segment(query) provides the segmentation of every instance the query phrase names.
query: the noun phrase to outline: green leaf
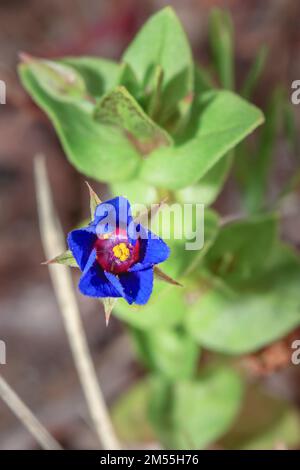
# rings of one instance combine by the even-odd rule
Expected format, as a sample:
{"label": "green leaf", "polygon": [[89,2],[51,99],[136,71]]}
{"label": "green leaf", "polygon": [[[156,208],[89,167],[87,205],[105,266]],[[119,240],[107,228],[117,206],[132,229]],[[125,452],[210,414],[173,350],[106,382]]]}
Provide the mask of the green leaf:
{"label": "green leaf", "polygon": [[272,423],[272,427],[268,428],[263,432],[253,436],[247,441],[237,448],[245,450],[278,450],[283,446],[286,450],[290,446],[293,448],[298,448],[299,444],[299,436],[300,432],[299,415],[297,408],[289,408],[277,420]]}
{"label": "green leaf", "polygon": [[234,88],[234,33],[233,26],[230,14],[228,12],[217,9],[213,9],[209,18],[209,31],[210,43],[213,55],[215,68],[216,68],[221,84],[223,88],[232,89]]}
{"label": "green leaf", "polygon": [[140,175],[142,179],[157,186],[172,189],[180,189],[192,185],[198,181],[235,146],[263,122],[263,116],[260,110],[228,91],[220,91],[218,92],[208,92],[195,100],[191,118],[191,125],[186,134],[175,147],[166,147],[155,150],[148,159],[143,162]]}
{"label": "green leaf", "polygon": [[[140,88],[136,77],[132,69],[129,64],[123,62],[120,66],[118,78],[117,83],[117,85],[120,85],[126,88],[129,93],[135,97],[139,97],[138,96],[140,92]],[[112,90],[115,87],[111,87]]]}
{"label": "green leaf", "polygon": [[115,126],[125,133],[128,139],[141,154],[145,155],[162,146],[168,146],[173,143],[168,133],[158,126],[147,116],[139,105],[124,87],[117,87],[103,97],[95,109],[94,116],[97,122],[106,125]]}
{"label": "green leaf", "polygon": [[70,250],[66,250],[65,252],[48,261],[47,261],[42,264],[54,264],[54,263],[66,265],[71,267],[75,267],[78,268],[78,265]]}
{"label": "green leaf", "polygon": [[114,312],[117,317],[134,327],[144,330],[159,328],[166,328],[171,326],[180,324],[186,312],[186,306],[183,289],[167,286],[163,283],[159,283],[155,282],[153,293],[147,305],[143,306],[130,306],[124,301],[120,300]]}
{"label": "green leaf", "polygon": [[110,190],[113,196],[117,196],[122,195],[130,201],[132,205],[139,204],[150,205],[154,203],[158,200],[158,194],[156,188],[150,184],[147,184],[143,181],[137,179],[128,180],[123,182],[112,183],[110,186]]}
{"label": "green leaf", "polygon": [[120,66],[116,63],[109,60],[96,57],[66,57],[59,61],[70,66],[80,74],[84,81],[87,89],[90,94],[95,97],[99,97],[118,84],[118,77],[120,73]]}
{"label": "green leaf", "polygon": [[161,116],[160,123],[173,112],[174,108],[178,102],[193,91],[193,64],[191,51],[188,41],[180,23],[175,13],[172,8],[168,7],[155,14],[147,21],[123,55],[123,60],[129,64],[132,68],[143,88],[147,93],[147,89],[151,84],[156,66],[160,66],[163,72],[162,91],[163,112],[164,116]]}
{"label": "green leaf", "polygon": [[176,192],[177,199],[182,203],[201,203],[207,206],[213,203],[221,191],[232,164],[233,157],[231,153],[230,153],[222,159],[207,172],[204,177],[199,180],[196,184],[183,189]]}
{"label": "green leaf", "polygon": [[[227,283],[233,286],[238,286],[261,273],[273,255],[277,238],[278,226],[277,216],[273,214],[269,214],[241,220],[229,223],[220,230],[213,246],[206,258],[205,263],[215,275],[224,278]],[[262,252],[265,260],[262,263]]]}
{"label": "green leaf", "polygon": [[300,422],[297,408],[292,406],[288,403],[275,397],[271,394],[261,390],[256,386],[251,385],[248,389],[243,404],[242,409],[233,427],[225,438],[220,441],[221,448],[232,449],[267,450],[275,449],[278,444],[282,444],[286,446],[299,446]]}
{"label": "green leaf", "polygon": [[23,67],[27,67],[31,69],[32,74],[38,77],[41,88],[55,99],[64,102],[73,101],[77,102],[81,100],[83,101],[87,99],[87,94],[84,81],[80,75],[72,68],[62,63],[48,60],[35,58],[22,53],[21,58],[24,64]]}
{"label": "green leaf", "polygon": [[117,434],[121,441],[128,444],[129,447],[138,443],[143,443],[148,445],[156,440],[148,418],[147,412],[149,400],[151,399],[149,387],[149,380],[143,379],[138,382],[133,384],[130,389],[123,392],[120,398],[114,403],[111,411],[112,415],[112,421]]}
{"label": "green leaf", "polygon": [[199,347],[194,340],[183,332],[170,329],[155,329],[144,331],[135,329],[131,332],[139,357],[149,370],[162,374],[167,380],[173,380],[190,378],[195,373],[199,356]]}
{"label": "green leaf", "polygon": [[150,117],[155,120],[155,118],[158,119],[158,116],[162,102],[162,90],[163,74],[163,70],[161,66],[157,65],[154,72],[153,79],[153,84],[151,87],[150,95],[148,99],[148,103],[146,103],[146,108]]}
{"label": "green leaf", "polygon": [[188,253],[194,253],[194,255],[187,255],[187,260],[183,267],[183,271],[181,272],[183,277],[190,275],[197,268],[204,263],[205,257],[206,255],[214,244],[220,227],[219,218],[216,212],[206,209],[205,213],[204,224],[204,244],[200,251],[192,251]]}
{"label": "green leaf", "polygon": [[241,404],[242,392],[242,384],[236,373],[229,369],[219,368],[204,374],[197,380],[191,380],[179,381],[173,384],[169,384],[163,381],[161,377],[154,378],[150,406],[150,417],[157,434],[166,449],[202,449],[211,444],[228,430],[236,416]]}
{"label": "green leaf", "polygon": [[69,160],[75,167],[84,174],[100,181],[121,181],[131,177],[138,166],[140,159],[137,152],[122,132],[111,126],[100,125],[94,121],[92,114],[94,108],[92,104],[81,100],[68,101],[59,99],[46,89],[39,74],[30,62],[20,66],[19,71],[23,85],[35,101],[50,118],[54,126]]}
{"label": "green leaf", "polygon": [[[171,251],[170,257],[163,263],[163,270],[170,276],[178,280],[183,278],[197,267],[214,241],[218,232],[219,224],[219,220],[217,214],[213,211],[206,209],[203,217],[203,213],[194,205],[190,207],[191,211],[187,212],[178,212],[178,218],[172,215],[172,206],[164,205],[160,210],[151,224],[151,230],[165,240],[170,247]],[[186,243],[192,243],[196,241],[196,235],[201,242],[201,233],[204,228],[203,245],[201,248],[187,250]],[[175,209],[184,209],[177,205]],[[184,279],[183,284],[187,284]],[[182,218],[179,219],[181,213]]]}
{"label": "green leaf", "polygon": [[254,90],[260,78],[264,68],[268,53],[268,49],[264,44],[259,50],[244,83],[241,91],[241,95],[247,99],[251,98]]}
{"label": "green leaf", "polygon": [[257,274],[236,292],[231,293],[220,288],[211,289],[204,293],[200,299],[188,312],[186,319],[186,327],[190,334],[202,345],[212,350],[230,354],[242,354],[255,351],[287,334],[300,324],[300,306],[299,299],[300,265],[299,259],[286,248],[278,244],[274,252],[274,259],[271,261],[267,259],[263,248],[261,250],[262,261],[265,265],[265,272]]}

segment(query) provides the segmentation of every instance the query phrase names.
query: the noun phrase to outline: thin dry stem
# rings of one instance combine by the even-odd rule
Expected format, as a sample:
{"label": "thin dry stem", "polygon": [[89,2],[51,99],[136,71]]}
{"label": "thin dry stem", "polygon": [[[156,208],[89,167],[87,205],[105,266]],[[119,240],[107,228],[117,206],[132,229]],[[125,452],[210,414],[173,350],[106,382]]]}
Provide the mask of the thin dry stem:
{"label": "thin dry stem", "polygon": [[0,395],[2,399],[16,416],[18,417],[23,424],[37,441],[44,450],[63,450],[59,443],[55,440],[47,430],[39,421],[30,410],[19,397],[16,393],[5,380],[1,375],[0,378]]}
{"label": "thin dry stem", "polygon": [[[55,293],[61,312],[70,345],[81,383],[86,399],[90,414],[92,418],[97,435],[104,449],[111,450],[120,449],[121,447],[115,434],[104,399],[97,378],[94,366],[92,362],[75,295],[70,271],[68,267],[63,265],[55,265],[49,264],[49,269]],[[51,259],[65,250],[65,238],[53,206],[51,192],[47,176],[45,161],[44,156],[37,156],[34,163],[37,198],[41,236],[46,258]]]}

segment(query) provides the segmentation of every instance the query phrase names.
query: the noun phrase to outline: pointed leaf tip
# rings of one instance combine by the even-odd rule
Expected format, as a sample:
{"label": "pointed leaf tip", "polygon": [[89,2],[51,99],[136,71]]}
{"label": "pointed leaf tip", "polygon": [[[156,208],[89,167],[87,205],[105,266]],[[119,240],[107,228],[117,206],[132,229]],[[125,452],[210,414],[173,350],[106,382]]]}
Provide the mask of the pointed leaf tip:
{"label": "pointed leaf tip", "polygon": [[159,268],[156,266],[155,265],[154,270],[155,277],[159,279],[172,285],[178,286],[179,287],[183,287],[183,285],[166,274]]}
{"label": "pointed leaf tip", "polygon": [[88,188],[90,196],[90,209],[91,217],[93,220],[96,207],[102,202],[96,193],[87,181],[85,181],[86,184]]}
{"label": "pointed leaf tip", "polygon": [[27,64],[33,61],[34,59],[34,57],[26,52],[20,51],[18,54],[19,59],[21,62],[22,63]]}
{"label": "pointed leaf tip", "polygon": [[108,327],[109,323],[110,316],[114,307],[116,306],[117,300],[116,298],[107,297],[107,298],[102,299],[103,307],[104,307],[105,317],[106,327]]}
{"label": "pointed leaf tip", "polygon": [[45,261],[40,264],[45,265],[56,264],[61,264],[66,265],[72,267],[78,267],[78,265],[70,250],[66,250],[65,252],[59,255],[52,259]]}

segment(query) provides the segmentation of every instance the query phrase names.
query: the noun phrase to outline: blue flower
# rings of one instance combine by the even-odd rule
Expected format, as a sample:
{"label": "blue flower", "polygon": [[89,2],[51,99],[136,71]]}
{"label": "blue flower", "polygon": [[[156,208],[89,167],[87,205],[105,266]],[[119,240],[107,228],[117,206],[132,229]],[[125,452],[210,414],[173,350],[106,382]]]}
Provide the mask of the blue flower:
{"label": "blue flower", "polygon": [[143,305],[147,303],[152,292],[153,286],[153,266],[166,260],[169,256],[170,252],[169,248],[163,240],[141,225],[133,220],[129,201],[121,196],[97,205],[94,218],[88,226],[70,232],[68,236],[68,245],[82,273],[79,284],[79,289],[82,294],[93,297],[124,297],[129,304],[135,303]]}

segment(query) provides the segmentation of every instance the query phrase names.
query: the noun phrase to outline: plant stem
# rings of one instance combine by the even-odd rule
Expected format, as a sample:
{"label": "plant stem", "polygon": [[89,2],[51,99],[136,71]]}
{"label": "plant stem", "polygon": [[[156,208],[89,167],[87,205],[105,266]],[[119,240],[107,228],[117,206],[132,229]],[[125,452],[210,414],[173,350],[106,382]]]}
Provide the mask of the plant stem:
{"label": "plant stem", "polygon": [[[77,302],[73,287],[71,274],[68,266],[58,265],[48,265],[55,293],[60,309],[75,363],[97,435],[104,449],[109,450],[122,449],[115,434],[103,396],[97,378],[95,369],[92,361],[83,327]],[[53,205],[51,192],[47,176],[44,156],[36,156],[34,163],[39,220],[42,242],[47,260],[51,259],[65,250],[65,238]]]}
{"label": "plant stem", "polygon": [[0,395],[2,399],[7,405],[11,410],[19,419],[41,446],[45,450],[62,450],[62,448],[58,442],[51,436],[47,430],[38,420],[30,410],[18,396],[1,375],[0,377]]}

